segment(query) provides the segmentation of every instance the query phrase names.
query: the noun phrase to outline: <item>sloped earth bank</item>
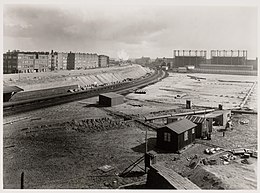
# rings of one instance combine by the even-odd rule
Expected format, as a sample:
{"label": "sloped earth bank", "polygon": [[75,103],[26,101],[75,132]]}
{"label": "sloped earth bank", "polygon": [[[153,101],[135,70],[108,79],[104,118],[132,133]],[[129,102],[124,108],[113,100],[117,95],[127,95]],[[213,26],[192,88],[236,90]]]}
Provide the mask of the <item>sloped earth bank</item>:
{"label": "sloped earth bank", "polygon": [[143,66],[132,64],[134,65],[112,67],[106,68],[101,68],[85,70],[73,70],[69,71],[69,70],[50,72],[38,73],[33,73],[11,74],[5,74],[3,77],[3,81],[4,85],[15,85],[20,87],[24,89],[24,91],[28,91],[44,89],[58,87],[73,85],[85,86],[86,85],[95,84],[93,83],[101,84],[120,81],[127,78],[138,78],[152,71],[148,68],[142,67]]}
{"label": "sloped earth bank", "polygon": [[227,167],[226,165],[203,166],[201,166],[197,167],[192,173],[189,177],[191,181],[199,186],[203,189],[224,189],[235,190],[244,189],[248,190],[252,189],[256,190],[257,188],[257,159],[250,159],[251,164],[246,166],[239,162],[232,164]]}

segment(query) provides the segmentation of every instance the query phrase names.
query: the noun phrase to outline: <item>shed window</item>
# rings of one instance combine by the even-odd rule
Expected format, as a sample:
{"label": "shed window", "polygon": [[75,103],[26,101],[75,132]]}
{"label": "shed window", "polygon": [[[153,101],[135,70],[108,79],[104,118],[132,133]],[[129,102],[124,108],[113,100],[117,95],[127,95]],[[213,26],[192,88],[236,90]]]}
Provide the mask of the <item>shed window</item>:
{"label": "shed window", "polygon": [[164,141],[170,142],[171,140],[171,134],[166,132],[164,134]]}
{"label": "shed window", "polygon": [[188,139],[188,131],[184,132],[184,141],[187,141]]}
{"label": "shed window", "polygon": [[193,135],[195,133],[195,129],[193,127],[192,132]]}

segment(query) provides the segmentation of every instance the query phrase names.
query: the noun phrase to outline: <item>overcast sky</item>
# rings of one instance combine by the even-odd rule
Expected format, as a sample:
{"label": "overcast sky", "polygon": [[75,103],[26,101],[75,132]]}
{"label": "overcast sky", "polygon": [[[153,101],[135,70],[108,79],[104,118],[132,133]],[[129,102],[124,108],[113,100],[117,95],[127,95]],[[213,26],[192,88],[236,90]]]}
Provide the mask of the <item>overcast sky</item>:
{"label": "overcast sky", "polygon": [[50,5],[42,4],[20,5],[11,4],[9,5],[4,5],[4,51],[16,49],[31,51],[35,50],[40,51],[49,51],[51,50],[69,52],[69,51],[80,52],[88,52],[102,54],[106,54],[112,57],[117,57],[118,53],[123,50],[132,58],[144,56],[150,56],[151,58],[162,57],[172,57],[173,53],[173,49],[204,49],[208,50],[215,49],[243,49],[248,50],[248,58],[255,58],[257,53],[257,9],[252,7],[231,7],[175,6],[164,4],[131,4],[127,6],[118,4],[101,6],[93,4],[75,4],[71,5],[55,4]]}

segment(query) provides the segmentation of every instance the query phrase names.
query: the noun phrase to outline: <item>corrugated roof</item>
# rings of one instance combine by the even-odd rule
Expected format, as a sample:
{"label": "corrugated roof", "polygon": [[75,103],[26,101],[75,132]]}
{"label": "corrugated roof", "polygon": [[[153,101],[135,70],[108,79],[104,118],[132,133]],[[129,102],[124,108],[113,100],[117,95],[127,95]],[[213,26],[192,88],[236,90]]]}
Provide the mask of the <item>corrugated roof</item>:
{"label": "corrugated roof", "polygon": [[166,125],[165,127],[169,128],[170,129],[178,134],[182,133],[196,126],[196,124],[195,124],[189,120],[184,118],[185,119],[183,119],[179,121],[174,122]]}
{"label": "corrugated roof", "polygon": [[122,95],[112,92],[108,93],[103,93],[99,95],[101,95],[109,98],[113,98],[124,97]]}
{"label": "corrugated roof", "polygon": [[185,118],[193,122],[194,123],[200,123],[204,122],[205,118],[191,115],[187,115],[186,117],[185,115]]}
{"label": "corrugated roof", "polygon": [[8,93],[17,92],[23,91],[25,90],[17,86],[4,86],[3,88],[3,92],[4,94]]}

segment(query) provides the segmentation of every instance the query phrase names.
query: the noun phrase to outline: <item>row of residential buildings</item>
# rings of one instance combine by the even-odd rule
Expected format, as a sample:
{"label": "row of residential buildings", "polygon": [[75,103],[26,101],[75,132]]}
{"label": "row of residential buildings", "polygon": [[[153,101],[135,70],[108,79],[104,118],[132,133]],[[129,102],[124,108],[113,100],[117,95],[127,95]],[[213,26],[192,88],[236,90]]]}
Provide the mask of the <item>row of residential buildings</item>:
{"label": "row of residential buildings", "polygon": [[4,74],[17,73],[25,73],[40,72],[44,72],[56,70],[73,70],[86,69],[102,67],[109,67],[109,57],[104,55],[100,55],[89,53],[73,53],[71,52],[67,53],[61,52],[61,53],[50,51],[52,52],[24,52],[17,50],[9,51],[3,54],[3,70]]}

